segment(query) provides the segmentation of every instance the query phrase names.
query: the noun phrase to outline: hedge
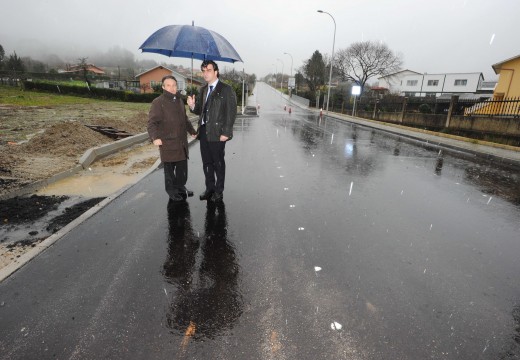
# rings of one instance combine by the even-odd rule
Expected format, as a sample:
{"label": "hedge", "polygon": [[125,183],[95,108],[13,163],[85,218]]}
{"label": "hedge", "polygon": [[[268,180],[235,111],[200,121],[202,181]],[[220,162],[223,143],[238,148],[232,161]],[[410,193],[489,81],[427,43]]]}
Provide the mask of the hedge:
{"label": "hedge", "polygon": [[60,85],[42,82],[24,81],[23,84],[25,90],[33,90],[76,96],[86,97],[98,99],[119,101],[126,102],[132,102],[151,103],[153,99],[154,99],[160,95],[160,93],[155,93],[137,94],[132,92],[108,89],[103,88],[89,87],[68,85]]}

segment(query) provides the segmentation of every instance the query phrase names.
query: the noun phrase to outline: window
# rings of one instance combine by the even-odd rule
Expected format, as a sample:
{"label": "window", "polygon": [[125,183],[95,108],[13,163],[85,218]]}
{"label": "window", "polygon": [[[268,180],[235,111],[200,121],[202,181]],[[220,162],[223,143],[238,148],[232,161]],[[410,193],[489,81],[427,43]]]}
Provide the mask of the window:
{"label": "window", "polygon": [[439,81],[437,80],[428,80],[427,86],[438,86]]}
{"label": "window", "polygon": [[409,86],[417,86],[418,82],[418,80],[407,80],[407,81],[406,85]]}
{"label": "window", "polygon": [[454,83],[455,86],[466,86],[467,84],[467,79],[456,79]]}

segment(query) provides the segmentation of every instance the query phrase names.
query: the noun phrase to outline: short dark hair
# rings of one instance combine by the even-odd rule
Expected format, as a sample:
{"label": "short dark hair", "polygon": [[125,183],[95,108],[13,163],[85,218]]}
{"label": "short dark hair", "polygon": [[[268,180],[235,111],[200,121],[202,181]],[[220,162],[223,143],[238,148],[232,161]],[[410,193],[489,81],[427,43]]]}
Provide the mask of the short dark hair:
{"label": "short dark hair", "polygon": [[204,60],[201,65],[201,69],[202,71],[205,67],[206,69],[209,64],[213,65],[213,69],[218,72],[217,75],[218,78],[219,76],[219,69],[217,64],[212,60]]}
{"label": "short dark hair", "polygon": [[163,77],[161,81],[161,83],[165,83],[163,82],[167,79],[171,79],[175,81],[177,84],[177,82],[176,78],[172,75],[167,75]]}

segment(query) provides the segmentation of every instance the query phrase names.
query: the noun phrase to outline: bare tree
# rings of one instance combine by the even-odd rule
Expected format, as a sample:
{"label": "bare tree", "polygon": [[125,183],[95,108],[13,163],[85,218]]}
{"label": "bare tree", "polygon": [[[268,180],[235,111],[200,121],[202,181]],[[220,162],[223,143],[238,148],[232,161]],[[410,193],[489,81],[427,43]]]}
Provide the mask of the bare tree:
{"label": "bare tree", "polygon": [[366,82],[371,78],[377,76],[383,76],[398,71],[401,67],[403,62],[401,54],[395,54],[386,44],[369,41],[357,42],[345,49],[341,49],[336,53],[334,61],[336,69],[343,80],[355,82],[363,89]]}

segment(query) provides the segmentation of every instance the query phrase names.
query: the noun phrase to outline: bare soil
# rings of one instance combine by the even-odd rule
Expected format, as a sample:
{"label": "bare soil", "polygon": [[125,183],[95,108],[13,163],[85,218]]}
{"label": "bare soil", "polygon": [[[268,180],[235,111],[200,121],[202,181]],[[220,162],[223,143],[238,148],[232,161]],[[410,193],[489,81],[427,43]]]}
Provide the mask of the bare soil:
{"label": "bare soil", "polygon": [[146,131],[147,118],[147,109],[143,106],[129,109],[124,103],[103,102],[98,104],[83,104],[72,106],[66,105],[53,108],[33,107],[23,107],[0,105],[0,155],[0,196],[23,186],[39,180],[46,179],[56,174],[74,167],[83,153],[90,148],[111,142],[110,138],[85,126],[90,125],[110,126],[133,134],[137,134]]}
{"label": "bare soil", "polygon": [[[54,175],[74,167],[87,149],[115,141],[110,138],[84,125],[96,125],[109,126],[135,135],[146,131],[148,104],[130,104],[114,102],[101,102],[93,104],[63,105],[52,107],[25,107],[0,104],[0,195],[8,196],[18,189],[33,182],[50,178]],[[0,200],[0,269],[16,260],[21,254],[64,226],[104,198],[102,197],[85,198],[72,195],[33,195],[18,197],[11,197],[6,200]],[[98,167],[107,171],[116,171],[137,173],[146,170],[153,164],[157,157],[140,158],[127,166],[123,166],[132,156],[132,151],[126,151],[100,161]]]}

